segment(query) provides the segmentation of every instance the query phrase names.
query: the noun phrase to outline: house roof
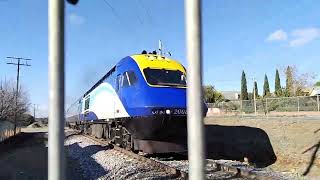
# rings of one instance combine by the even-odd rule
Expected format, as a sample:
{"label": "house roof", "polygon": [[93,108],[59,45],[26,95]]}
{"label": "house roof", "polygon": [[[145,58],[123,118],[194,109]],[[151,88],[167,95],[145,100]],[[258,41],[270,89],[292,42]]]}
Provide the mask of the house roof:
{"label": "house roof", "polygon": [[313,88],[310,94],[310,96],[313,96],[320,95],[320,87],[318,86],[317,86]]}
{"label": "house roof", "polygon": [[221,91],[221,93],[224,97],[225,99],[234,100],[238,100],[238,98],[237,98],[240,93],[240,91]]}

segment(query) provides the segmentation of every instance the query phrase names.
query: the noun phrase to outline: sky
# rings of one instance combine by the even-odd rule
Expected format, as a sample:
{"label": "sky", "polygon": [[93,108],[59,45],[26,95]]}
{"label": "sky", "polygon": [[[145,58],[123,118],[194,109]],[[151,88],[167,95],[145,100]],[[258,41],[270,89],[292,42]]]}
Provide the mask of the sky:
{"label": "sky", "polygon": [[[320,1],[310,0],[293,1],[289,0],[271,0],[267,1],[253,0],[241,0],[237,1],[225,0],[202,0],[203,61],[203,84],[214,85],[219,91],[240,90],[240,81],[242,69],[247,73],[248,90],[252,90],[253,78],[257,80],[259,92],[261,94],[265,74],[267,74],[272,91],[274,87],[274,78],[276,67],[280,70],[282,85],[285,86],[285,78],[282,72],[287,65],[295,65],[300,72],[309,72],[318,73],[319,68],[320,42]],[[159,39],[163,41],[165,51],[170,51],[173,58],[186,65],[184,4],[183,0],[163,0],[159,1],[143,0],[100,0],[90,1],[80,0],[77,6],[66,4],[65,13],[66,87],[66,106],[70,105],[87,90],[114,65],[122,58],[126,56],[139,53],[144,49],[151,51],[157,48]],[[48,92],[48,8],[47,1],[41,0],[0,0],[0,20],[1,24],[0,37],[0,80],[15,80],[17,67],[7,64],[6,56],[13,56],[31,58],[30,67],[22,67],[20,77],[23,88],[29,92],[31,104],[38,104],[38,116],[47,116]]]}

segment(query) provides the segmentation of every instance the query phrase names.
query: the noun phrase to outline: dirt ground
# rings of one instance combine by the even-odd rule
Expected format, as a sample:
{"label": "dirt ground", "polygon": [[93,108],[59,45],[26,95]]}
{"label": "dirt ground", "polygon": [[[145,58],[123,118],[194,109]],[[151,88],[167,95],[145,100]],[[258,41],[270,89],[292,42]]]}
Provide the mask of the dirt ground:
{"label": "dirt ground", "polygon": [[[48,159],[47,154],[48,150],[47,145],[47,140],[44,135],[44,133],[22,133],[15,141],[9,142],[5,144],[0,144],[0,179],[6,179],[10,180],[21,179],[48,179]],[[80,168],[78,162],[67,158],[66,162],[67,166],[67,179],[73,179],[80,180],[84,178],[79,174]]]}
{"label": "dirt ground", "polygon": [[[240,117],[231,116],[229,117],[209,117],[204,120],[207,125],[218,125],[238,127],[242,126],[249,127],[259,128],[265,132],[268,136],[276,156],[276,161],[268,167],[277,171],[288,172],[302,176],[305,174],[307,178],[314,179],[320,178],[320,116],[309,118],[301,116],[295,117],[275,117],[271,118],[261,117]],[[237,141],[242,141],[238,139]]]}

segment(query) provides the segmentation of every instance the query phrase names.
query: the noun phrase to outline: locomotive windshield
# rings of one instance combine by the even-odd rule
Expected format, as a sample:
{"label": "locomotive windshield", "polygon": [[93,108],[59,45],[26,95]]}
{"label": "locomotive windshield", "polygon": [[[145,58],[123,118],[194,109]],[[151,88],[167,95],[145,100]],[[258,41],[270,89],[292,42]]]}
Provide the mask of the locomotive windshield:
{"label": "locomotive windshield", "polygon": [[158,85],[171,86],[182,87],[186,87],[186,77],[184,73],[178,70],[173,70],[159,69],[155,69],[147,68],[143,70],[147,81],[150,85]]}

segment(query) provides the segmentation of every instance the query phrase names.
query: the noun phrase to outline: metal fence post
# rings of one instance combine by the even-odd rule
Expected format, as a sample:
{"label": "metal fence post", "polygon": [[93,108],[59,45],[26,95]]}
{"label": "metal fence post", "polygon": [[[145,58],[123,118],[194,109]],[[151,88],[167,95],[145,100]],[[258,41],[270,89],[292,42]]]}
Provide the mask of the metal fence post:
{"label": "metal fence post", "polygon": [[253,91],[253,99],[254,103],[253,101],[254,106],[254,110],[256,116],[257,115],[257,111],[256,102],[256,98],[255,89],[256,91],[255,87],[256,89],[255,84],[255,78],[253,78],[253,83],[254,81],[253,88],[254,86]]}
{"label": "metal fence post", "polygon": [[202,52],[201,43],[202,45],[201,36],[201,0],[185,0],[186,42],[187,55],[188,65],[188,87],[187,91],[188,129],[188,148],[189,170],[189,178],[192,180],[200,179],[204,179],[204,152],[203,119],[203,104],[202,75]]}
{"label": "metal fence post", "polygon": [[223,113],[224,111],[224,102],[221,102],[221,109]]}
{"label": "metal fence post", "polygon": [[298,113],[300,110],[300,106],[299,97],[297,97],[297,107],[298,105],[297,109]]}
{"label": "metal fence post", "polygon": [[253,101],[254,109],[254,114],[257,115],[257,101],[255,97]]}
{"label": "metal fence post", "polygon": [[265,114],[268,114],[268,98],[266,98],[266,111],[267,113]]}
{"label": "metal fence post", "polygon": [[48,28],[49,32],[49,99],[49,124],[48,147],[48,180],[65,180],[64,145],[64,4],[64,0],[49,0],[48,12],[49,20],[48,18],[49,26]]}
{"label": "metal fence post", "polygon": [[318,113],[320,110],[320,106],[319,99],[319,95],[317,95],[317,101]]}

